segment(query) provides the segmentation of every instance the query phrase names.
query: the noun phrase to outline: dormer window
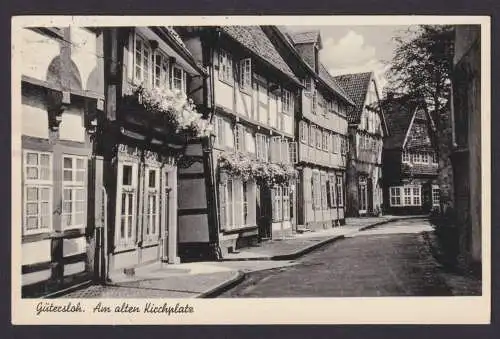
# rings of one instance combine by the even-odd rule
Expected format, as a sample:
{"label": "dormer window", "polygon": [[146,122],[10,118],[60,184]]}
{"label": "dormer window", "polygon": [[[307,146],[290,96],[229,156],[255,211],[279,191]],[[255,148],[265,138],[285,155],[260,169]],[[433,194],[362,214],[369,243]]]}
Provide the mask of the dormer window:
{"label": "dormer window", "polygon": [[308,77],[303,80],[303,84],[305,88],[304,91],[306,94],[310,94],[312,90],[312,81],[310,77]]}

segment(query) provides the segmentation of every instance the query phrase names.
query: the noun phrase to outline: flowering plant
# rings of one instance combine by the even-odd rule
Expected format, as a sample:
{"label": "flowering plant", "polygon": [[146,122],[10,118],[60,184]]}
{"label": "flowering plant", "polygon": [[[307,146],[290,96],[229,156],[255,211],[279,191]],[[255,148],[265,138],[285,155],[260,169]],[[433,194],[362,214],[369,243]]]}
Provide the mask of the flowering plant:
{"label": "flowering plant", "polygon": [[260,184],[268,186],[272,186],[276,184],[287,183],[292,179],[296,178],[296,173],[292,165],[281,163],[267,163],[253,158],[243,153],[238,152],[232,153],[223,152],[219,158],[219,168],[232,176],[239,177],[244,180],[254,179]]}
{"label": "flowering plant", "polygon": [[203,119],[201,114],[197,112],[196,107],[192,99],[187,98],[186,94],[178,90],[172,90],[165,88],[149,88],[145,87],[141,84],[132,84],[127,90],[126,97],[132,98],[148,112],[162,117],[166,125],[177,134],[183,133],[195,137],[200,137],[209,136],[212,131],[212,125],[207,119]]}

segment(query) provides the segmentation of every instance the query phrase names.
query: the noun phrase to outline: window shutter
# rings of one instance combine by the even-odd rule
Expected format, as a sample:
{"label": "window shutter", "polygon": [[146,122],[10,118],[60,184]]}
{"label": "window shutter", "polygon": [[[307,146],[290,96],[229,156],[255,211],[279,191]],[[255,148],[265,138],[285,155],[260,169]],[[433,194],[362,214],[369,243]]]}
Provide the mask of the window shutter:
{"label": "window shutter", "polygon": [[274,189],[271,189],[271,193],[272,211],[272,217],[273,221],[276,221],[277,217],[277,207],[278,207],[276,203],[276,189],[272,188]]}
{"label": "window shutter", "polygon": [[298,160],[297,149],[297,142],[291,142],[289,145],[289,149],[290,155],[289,157],[290,161],[292,164],[296,164]]}
{"label": "window shutter", "polygon": [[245,150],[245,129],[242,125],[238,124],[237,123],[235,130],[235,148],[237,151],[244,152]]}
{"label": "window shutter", "polygon": [[288,141],[284,140],[283,140],[281,144],[280,161],[287,164],[290,163],[289,152],[289,146]]}

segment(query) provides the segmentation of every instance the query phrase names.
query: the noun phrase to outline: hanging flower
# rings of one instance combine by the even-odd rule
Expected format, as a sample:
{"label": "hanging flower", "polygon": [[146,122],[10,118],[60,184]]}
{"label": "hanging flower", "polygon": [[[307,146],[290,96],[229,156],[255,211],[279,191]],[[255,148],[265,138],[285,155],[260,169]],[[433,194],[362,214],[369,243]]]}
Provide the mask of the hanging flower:
{"label": "hanging flower", "polygon": [[184,133],[196,137],[202,137],[209,136],[214,128],[208,120],[202,118],[202,114],[198,113],[195,105],[192,99],[188,98],[184,92],[177,90],[172,90],[165,88],[149,88],[145,87],[141,84],[134,84],[127,88],[126,97],[132,98],[148,112],[162,117],[165,124],[177,133]]}
{"label": "hanging flower", "polygon": [[273,186],[277,184],[283,184],[288,182],[296,177],[296,171],[290,164],[274,163],[269,163],[261,161],[239,152],[231,153],[223,152],[219,158],[219,167],[232,176],[241,178],[244,180],[254,179],[259,183],[268,186]]}

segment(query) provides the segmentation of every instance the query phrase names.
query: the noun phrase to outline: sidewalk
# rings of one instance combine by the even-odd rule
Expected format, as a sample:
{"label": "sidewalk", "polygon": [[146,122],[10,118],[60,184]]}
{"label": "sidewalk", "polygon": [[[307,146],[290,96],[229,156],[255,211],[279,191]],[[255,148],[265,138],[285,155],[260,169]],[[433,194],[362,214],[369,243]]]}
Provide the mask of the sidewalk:
{"label": "sidewalk", "polygon": [[245,249],[238,253],[229,254],[218,262],[185,263],[176,265],[157,263],[138,268],[132,277],[121,273],[110,275],[111,282],[105,285],[94,285],[66,294],[61,298],[203,298],[215,295],[243,281],[246,272],[250,272],[293,265],[291,261],[321,246],[358,232],[367,229],[393,221],[417,217],[411,216],[396,217],[392,216],[384,216],[377,218],[348,218],[345,225],[322,231],[301,233],[286,239],[269,241],[258,246]]}
{"label": "sidewalk", "polygon": [[237,253],[229,253],[221,260],[226,261],[255,260],[293,260],[321,246],[363,230],[367,229],[393,221],[421,217],[423,216],[383,216],[380,217],[346,218],[346,224],[326,230],[306,232],[301,234],[296,234],[288,238],[271,240],[253,247],[243,249]]}

